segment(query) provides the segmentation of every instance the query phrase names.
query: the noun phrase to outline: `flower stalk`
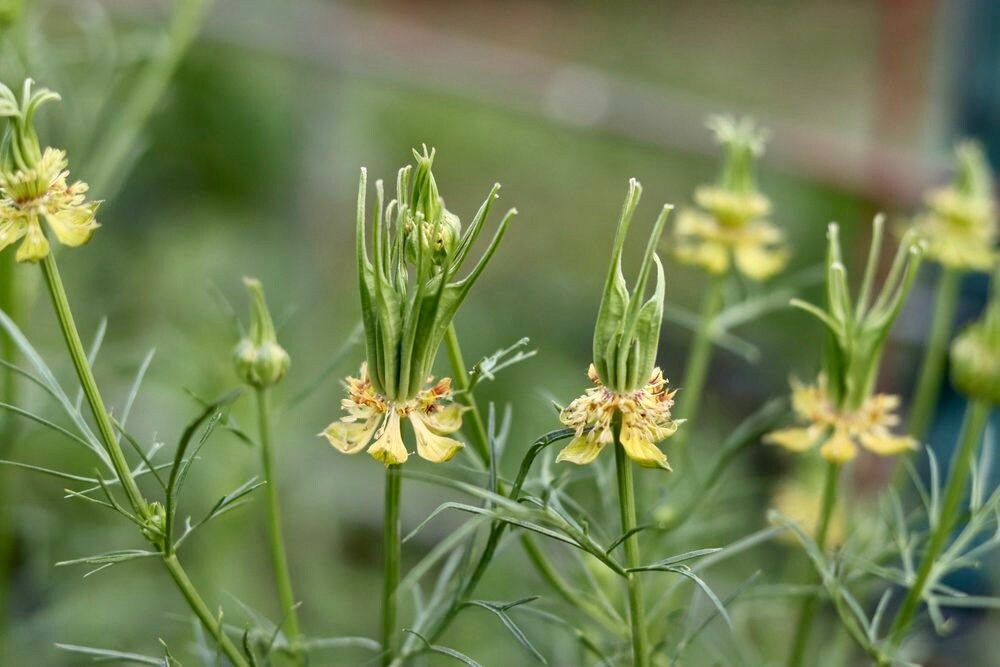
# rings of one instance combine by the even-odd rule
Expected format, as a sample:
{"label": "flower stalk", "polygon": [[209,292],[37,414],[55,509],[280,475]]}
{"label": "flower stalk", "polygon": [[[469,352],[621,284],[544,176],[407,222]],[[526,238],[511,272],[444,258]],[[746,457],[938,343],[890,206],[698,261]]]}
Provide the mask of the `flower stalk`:
{"label": "flower stalk", "polygon": [[[620,444],[621,434],[621,416],[615,419],[615,456],[621,527],[623,534],[631,534],[624,541],[623,546],[626,568],[637,568],[640,564],[640,557],[638,535],[634,533],[637,526],[637,513],[631,461]],[[638,573],[629,571],[626,575],[630,630],[634,667],[646,667],[649,663],[648,644],[641,584]]]}
{"label": "flower stalk", "polygon": [[386,466],[385,478],[383,547],[384,553],[382,608],[382,665],[387,666],[392,664],[396,653],[396,642],[398,609],[396,594],[401,574],[401,526],[400,509],[401,487],[401,464]]}
{"label": "flower stalk", "polygon": [[[825,550],[831,519],[835,511],[841,464],[832,461],[827,463],[820,515],[815,530],[815,539],[817,547],[822,554]],[[799,614],[791,652],[788,663],[789,667],[800,667],[803,663],[811,630],[812,623],[819,598],[815,595],[810,595],[803,601]]]}

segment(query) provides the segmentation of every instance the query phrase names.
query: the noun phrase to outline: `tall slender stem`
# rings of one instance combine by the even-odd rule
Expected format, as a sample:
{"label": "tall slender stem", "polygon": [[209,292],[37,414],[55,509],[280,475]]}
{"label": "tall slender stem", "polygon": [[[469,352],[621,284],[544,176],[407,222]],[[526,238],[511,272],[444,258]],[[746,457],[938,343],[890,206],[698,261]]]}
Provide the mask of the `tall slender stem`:
{"label": "tall slender stem", "polygon": [[[42,270],[61,330],[85,396],[90,407],[104,447],[108,453],[117,477],[127,495],[130,505],[138,517],[144,517],[148,506],[137,485],[113,430],[111,419],[98,389],[73,317],[54,256],[50,253],[41,262]],[[193,586],[174,553],[164,553],[162,561],[192,610],[235,667],[248,667],[248,663],[225,633]]]}
{"label": "tall slender stem", "polygon": [[392,663],[396,652],[397,618],[397,604],[396,593],[400,579],[401,559],[401,524],[400,515],[401,465],[388,465],[386,469],[384,519],[384,567],[382,607],[382,640],[383,646],[382,661],[384,666]]}
{"label": "tall slender stem", "polygon": [[[622,533],[633,532],[637,525],[637,515],[631,462],[620,443],[620,415],[615,420],[614,431],[615,439],[614,443],[621,524]],[[627,575],[627,586],[634,667],[646,667],[649,663],[646,628],[641,585],[638,573],[630,572]],[[640,565],[638,535],[633,533],[623,542],[626,568],[633,568]]]}
{"label": "tall slender stem", "polygon": [[[830,523],[836,503],[840,469],[840,464],[830,462],[827,466],[820,517],[816,529],[815,538],[816,544],[821,553],[825,550],[826,542]],[[809,595],[803,602],[801,607],[792,649],[788,663],[789,667],[798,667],[803,664],[813,619],[818,599],[817,595]]]}
{"label": "tall slender stem", "polygon": [[[15,532],[7,499],[11,477],[6,469],[0,472],[0,655],[4,654],[7,636],[7,606],[10,583]],[[0,308],[13,320],[18,320],[20,304],[13,253],[0,253]],[[18,433],[18,424],[12,413],[6,413],[0,420],[0,453],[5,458],[9,458]],[[18,380],[15,372],[6,367],[0,370],[2,374],[2,401],[17,406]],[[17,347],[15,341],[5,331],[0,333],[0,356],[9,363],[16,363]]]}
{"label": "tall slender stem", "polygon": [[990,414],[991,406],[983,401],[972,401],[968,405],[958,445],[951,461],[940,512],[923,555],[916,577],[901,605],[889,633],[890,642],[894,648],[900,644],[922,600],[935,564],[954,528],[958,516],[970,470],[970,466]]}
{"label": "tall slender stem", "polygon": [[[712,337],[714,322],[723,304],[723,295],[727,273],[713,277],[703,296],[698,328],[695,334],[682,383],[680,387],[680,398],[675,415],[692,423],[696,418],[705,384],[712,354]],[[682,430],[674,437],[673,447],[681,459],[686,453],[686,443],[690,427]]]}
{"label": "tall slender stem", "polygon": [[270,414],[267,388],[260,387],[256,390],[259,428],[259,441],[262,473],[265,484],[269,539],[274,576],[289,641],[294,655],[300,656],[296,644],[300,637],[300,630],[295,598],[293,591],[283,535],[279,496],[276,482],[273,471],[274,463],[270,426]]}
{"label": "tall slender stem", "polygon": [[129,500],[130,505],[139,517],[143,517],[147,508],[147,504],[136,483],[120,446],[108,413],[89,364],[85,350],[79,335],[54,256],[51,252],[40,262],[44,277],[60,326],[65,341],[85,396],[90,407],[104,447],[108,453],[115,472]]}
{"label": "tall slender stem", "polygon": [[216,618],[199,594],[175,554],[164,556],[163,563],[180,591],[204,627],[212,636],[235,667],[250,667],[230,638],[226,635],[220,619]]}
{"label": "tall slender stem", "polygon": [[918,378],[917,387],[913,400],[908,426],[908,433],[919,440],[923,440],[928,430],[940,390],[951,331],[954,318],[961,279],[961,274],[956,270],[942,267],[937,287],[937,291],[929,336]]}

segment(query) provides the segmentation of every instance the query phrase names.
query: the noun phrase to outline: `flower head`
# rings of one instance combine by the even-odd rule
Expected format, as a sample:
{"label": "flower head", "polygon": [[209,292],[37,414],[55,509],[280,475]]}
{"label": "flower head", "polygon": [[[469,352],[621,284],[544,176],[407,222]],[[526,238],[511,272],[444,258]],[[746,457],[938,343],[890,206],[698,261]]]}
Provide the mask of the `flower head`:
{"label": "flower head", "polygon": [[289,354],[278,344],[274,325],[265,298],[262,285],[258,279],[245,277],[243,281],[251,295],[252,307],[251,325],[248,333],[234,348],[233,355],[237,373],[242,380],[251,386],[260,388],[277,384],[287,372],[290,365]]}
{"label": "flower head", "polygon": [[675,433],[682,420],[673,420],[671,414],[675,390],[671,390],[660,369],[654,368],[646,384],[638,389],[624,392],[616,392],[603,385],[592,363],[588,374],[595,386],[573,401],[559,413],[562,423],[576,430],[575,438],[557,455],[557,462],[566,461],[578,464],[586,464],[593,461],[605,445],[614,442],[615,419],[620,417],[620,441],[628,456],[643,466],[670,469],[667,457],[656,445]]}
{"label": "flower head", "polygon": [[818,445],[822,458],[834,463],[844,463],[856,457],[859,446],[881,456],[890,456],[916,448],[917,442],[911,437],[894,435],[891,430],[899,424],[899,417],[896,413],[900,403],[898,395],[876,394],[869,397],[858,407],[851,409],[838,406],[829,393],[825,376],[821,375],[815,384],[805,384],[792,379],[792,401],[795,414],[802,426],[782,429],[766,434],[764,441],[797,452],[806,451]]}
{"label": "flower head", "polygon": [[366,448],[372,457],[386,465],[401,464],[407,460],[408,453],[402,437],[401,420],[408,419],[416,436],[418,456],[435,463],[447,462],[464,446],[460,441],[446,436],[461,428],[461,407],[451,402],[451,379],[445,377],[433,385],[433,378],[426,379],[428,386],[418,392],[414,398],[401,402],[394,402],[379,393],[374,387],[368,374],[367,365],[363,364],[358,378],[348,377],[345,382],[348,395],[341,403],[346,415],[326,428],[321,434],[338,450],[347,454],[356,454]]}
{"label": "flower head", "polygon": [[725,150],[725,158],[718,185],[697,187],[694,197],[698,209],[686,209],[679,214],[674,233],[676,241],[675,254],[680,261],[698,266],[714,274],[725,274],[733,263],[738,271],[754,280],[765,280],[783,269],[788,257],[782,231],[766,219],[772,209],[769,199],[757,190],[754,171],[755,161],[763,152],[765,134],[748,119],[737,121],[727,117],[713,117],[708,124]]}
{"label": "flower head", "polygon": [[952,184],[929,191],[925,196],[927,210],[915,219],[914,226],[925,240],[929,258],[951,268],[962,270],[989,271],[996,265],[997,255],[995,248],[1000,231],[992,188],[993,176],[980,146],[971,140],[958,145],[955,151],[957,167],[956,179]]}
{"label": "flower head", "polygon": [[59,99],[57,95],[45,89],[31,91],[32,82],[29,78],[25,83],[20,105],[8,88],[0,83],[0,116],[8,118],[10,123],[0,173],[0,250],[22,239],[16,255],[17,262],[38,262],[49,254],[50,244],[40,222],[44,220],[60,243],[73,247],[79,246],[89,241],[98,224],[95,217],[99,203],[86,201],[87,184],[80,181],[69,183],[65,151],[48,148],[41,150],[32,122],[33,115],[39,106],[47,101]]}

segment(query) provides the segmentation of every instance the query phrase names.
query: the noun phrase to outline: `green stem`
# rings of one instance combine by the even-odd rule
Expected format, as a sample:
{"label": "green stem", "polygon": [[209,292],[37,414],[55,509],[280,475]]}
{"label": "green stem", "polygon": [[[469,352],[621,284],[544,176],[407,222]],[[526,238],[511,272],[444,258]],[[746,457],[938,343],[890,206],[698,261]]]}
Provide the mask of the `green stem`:
{"label": "green stem", "polygon": [[190,607],[198,617],[204,627],[212,636],[235,667],[249,667],[249,664],[226,634],[220,620],[214,617],[207,605],[200,596],[177,558],[176,554],[172,554],[163,558],[163,563],[180,591],[187,601]]}
{"label": "green stem", "polygon": [[261,466],[265,487],[271,555],[276,587],[285,621],[289,643],[295,656],[299,657],[297,643],[300,638],[300,631],[296,603],[293,591],[283,535],[279,496],[273,472],[274,464],[269,416],[268,390],[262,387],[256,390],[258,413]]}
{"label": "green stem", "polygon": [[[138,519],[146,517],[148,506],[137,485],[116,437],[109,414],[98,389],[73,317],[53,253],[49,253],[41,262],[42,270],[61,330],[80,382],[98,428],[102,443],[109,456],[114,470]],[[186,575],[174,553],[164,554],[163,562],[193,611],[199,618],[208,632],[214,637],[225,654],[236,667],[248,667],[248,663],[224,633]]]}
{"label": "green stem", "polygon": [[478,455],[484,464],[488,464],[490,457],[489,442],[484,421],[474,397],[469,389],[470,381],[454,324],[450,324],[445,335],[445,343],[450,364],[452,368],[454,385],[462,395],[463,402],[469,408],[467,419],[471,421],[472,426],[469,433],[470,440]]}
{"label": "green stem", "polygon": [[[622,533],[633,532],[637,525],[637,515],[631,462],[620,442],[620,415],[614,419],[614,443],[621,524]],[[646,628],[641,585],[638,573],[628,572],[626,576],[634,667],[646,667],[649,663],[647,645]],[[623,542],[626,568],[639,567],[640,561],[638,535],[633,533]]]}
{"label": "green stem", "polygon": [[944,492],[943,500],[938,518],[924,553],[915,579],[902,603],[889,633],[891,645],[898,648],[922,600],[936,562],[954,528],[965,492],[971,464],[990,414],[991,406],[984,401],[973,401],[968,405],[958,446],[952,458]]}
{"label": "green stem", "polygon": [[712,337],[714,322],[723,304],[723,295],[727,274],[722,274],[713,277],[703,296],[698,328],[695,334],[683,380],[680,386],[680,397],[675,416],[689,420],[688,426],[680,430],[672,444],[679,457],[685,456],[687,436],[696,418],[705,384],[712,354]]}
{"label": "green stem", "polygon": [[391,665],[395,655],[395,640],[397,632],[397,604],[396,593],[400,579],[401,561],[401,522],[400,517],[401,465],[388,465],[386,469],[384,519],[384,569],[382,607],[382,641],[383,645],[382,660],[383,665]]}
{"label": "green stem", "polygon": [[146,516],[147,504],[135,481],[118,441],[110,418],[92,372],[70,308],[54,255],[50,252],[40,263],[62,333],[84,393],[91,410],[105,449],[109,455],[114,470],[127,496],[131,506],[140,520]]}
{"label": "green stem", "polygon": [[[816,529],[815,539],[817,547],[822,554],[825,549],[829,526],[836,502],[840,468],[840,464],[829,462],[827,468],[820,517]],[[810,595],[802,602],[792,650],[788,662],[789,667],[798,667],[802,665],[805,655],[812,623],[818,599],[817,595]]]}
{"label": "green stem", "polygon": [[[0,472],[0,655],[4,654],[7,636],[7,612],[15,536],[10,507],[7,501],[11,479],[10,471],[4,470]],[[0,253],[0,308],[15,322],[19,315],[19,304],[13,252]],[[10,458],[18,429],[18,424],[13,414],[8,412],[0,418],[0,454],[5,458]],[[16,373],[7,367],[0,369],[2,376],[2,401],[12,405],[18,405],[18,383]],[[16,363],[17,347],[14,339],[3,330],[0,334],[0,356],[9,363]]]}
{"label": "green stem", "polygon": [[929,336],[923,359],[913,400],[908,426],[908,433],[919,440],[923,440],[925,436],[935,409],[940,390],[962,275],[956,270],[943,267],[940,274]]}

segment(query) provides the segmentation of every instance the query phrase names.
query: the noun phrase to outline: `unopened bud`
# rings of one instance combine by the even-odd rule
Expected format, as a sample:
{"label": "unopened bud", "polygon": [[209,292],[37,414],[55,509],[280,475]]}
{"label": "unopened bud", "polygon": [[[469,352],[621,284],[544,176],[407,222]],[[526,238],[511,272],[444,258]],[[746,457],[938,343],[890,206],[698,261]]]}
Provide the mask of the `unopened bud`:
{"label": "unopened bud", "polygon": [[970,398],[993,404],[1000,404],[1000,294],[1000,276],[995,276],[992,295],[983,318],[969,326],[957,336],[951,347],[952,382],[957,389]]}
{"label": "unopened bud", "polygon": [[249,334],[236,345],[233,352],[234,362],[237,374],[243,381],[252,386],[261,388],[273,385],[279,382],[287,372],[290,365],[290,358],[286,351],[278,344],[272,319],[267,307],[262,286],[259,280],[252,278],[244,278],[244,282],[250,293],[252,301],[252,314]]}

